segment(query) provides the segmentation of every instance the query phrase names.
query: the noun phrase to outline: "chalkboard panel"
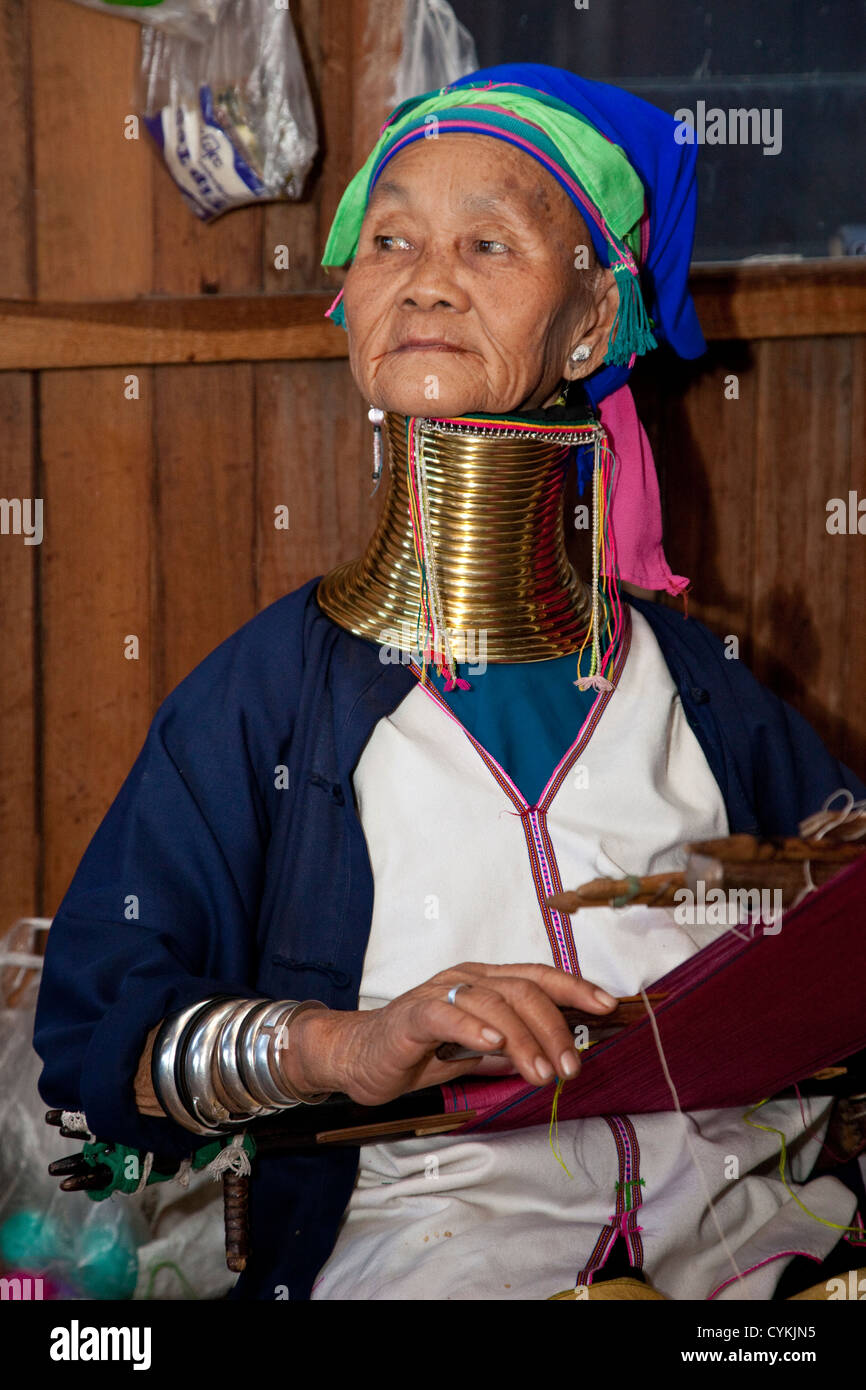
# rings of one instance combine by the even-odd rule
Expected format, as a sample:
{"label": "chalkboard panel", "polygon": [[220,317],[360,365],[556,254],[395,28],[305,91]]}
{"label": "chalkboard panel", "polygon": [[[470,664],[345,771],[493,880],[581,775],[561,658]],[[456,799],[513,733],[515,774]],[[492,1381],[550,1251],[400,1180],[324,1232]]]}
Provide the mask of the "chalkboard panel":
{"label": "chalkboard panel", "polygon": [[[452,0],[453,10],[474,36],[481,66],[515,61],[548,63],[624,87],[672,114],[689,109],[705,139],[699,151],[699,204],[695,256],[698,261],[738,259],[758,255],[826,256],[837,251],[839,228],[866,225],[866,180],[863,175],[866,129],[866,0],[675,0],[557,0],[531,5],[491,0]],[[763,135],[749,121],[749,142],[731,143],[733,129],[743,129],[728,113],[754,109],[763,114]],[[724,112],[724,121],[709,115],[713,110]],[[720,135],[726,143],[709,143]]]}

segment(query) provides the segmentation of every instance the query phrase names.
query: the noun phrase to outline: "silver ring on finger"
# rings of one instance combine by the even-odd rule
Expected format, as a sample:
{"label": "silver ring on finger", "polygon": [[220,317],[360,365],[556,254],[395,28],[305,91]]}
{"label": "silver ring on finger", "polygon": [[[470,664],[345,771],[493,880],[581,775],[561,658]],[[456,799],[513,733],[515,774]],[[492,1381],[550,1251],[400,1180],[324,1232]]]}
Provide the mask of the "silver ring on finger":
{"label": "silver ring on finger", "polygon": [[456,984],[448,991],[447,998],[448,1003],[452,1005],[456,1004],[456,997],[459,991],[471,987],[471,986],[464,982]]}

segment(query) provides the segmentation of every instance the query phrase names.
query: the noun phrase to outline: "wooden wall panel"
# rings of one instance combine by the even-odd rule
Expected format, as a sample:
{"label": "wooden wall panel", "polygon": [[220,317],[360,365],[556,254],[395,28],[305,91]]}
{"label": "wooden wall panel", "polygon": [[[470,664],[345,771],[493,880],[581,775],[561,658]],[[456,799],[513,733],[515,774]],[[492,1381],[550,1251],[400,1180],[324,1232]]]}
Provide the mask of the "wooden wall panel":
{"label": "wooden wall panel", "polygon": [[33,153],[31,118],[30,55],[28,15],[25,0],[4,0],[0,13],[0,91],[3,95],[0,111],[0,245],[3,249],[0,259],[0,296],[10,298],[29,298],[35,294],[35,271],[31,230],[34,194],[31,164]]}
{"label": "wooden wall panel", "polygon": [[240,208],[206,224],[195,216],[185,202],[158,155],[149,135],[145,133],[142,138],[147,141],[147,156],[153,170],[153,276],[148,288],[159,294],[179,296],[260,291],[262,279],[262,251],[261,230],[264,213],[261,207]]}
{"label": "wooden wall panel", "polygon": [[[643,366],[634,393],[653,445],[661,481],[666,552],[673,571],[690,577],[689,612],[705,621],[720,635],[740,638],[740,656],[761,680],[801,711],[833,750],[866,777],[866,725],[857,693],[866,681],[866,624],[862,615],[866,576],[864,537],[831,535],[826,530],[827,501],[857,489],[864,497],[864,359],[866,338],[828,337],[713,344],[705,361],[688,366],[660,358]],[[739,400],[725,398],[725,379],[738,377]],[[663,600],[681,608],[683,600]]]}
{"label": "wooden wall panel", "polygon": [[352,173],[364,163],[392,106],[396,68],[401,54],[404,30],[405,0],[364,0],[352,7],[353,16],[352,55],[353,73],[352,96]]}
{"label": "wooden wall panel", "polygon": [[[151,469],[150,369],[140,371],[141,399],[124,399],[124,373],[106,369],[83,372],[46,372],[41,376],[42,486],[45,503],[41,606],[44,724],[42,740],[42,787],[45,846],[45,908],[53,912],[91,835],[130,768],[145,736],[153,703],[151,669],[154,635],[150,619]],[[126,637],[138,637],[138,660],[125,657]]]}
{"label": "wooden wall panel", "polygon": [[[16,917],[38,913],[41,901],[39,784],[36,757],[39,691],[36,636],[39,545],[25,545],[22,535],[0,534],[0,823],[0,936]],[[9,0],[0,11],[0,127],[3,156],[0,162],[0,294],[11,299],[28,299],[35,293],[35,270],[31,231],[33,200],[29,25],[25,0]],[[35,499],[40,494],[34,437],[36,381],[32,374],[16,371],[0,374],[0,496],[5,499]]]}
{"label": "wooden wall panel", "polygon": [[[359,555],[373,531],[385,491],[383,485],[372,499],[372,431],[366,416],[366,404],[361,400],[345,362],[322,363],[264,364],[256,368],[258,487],[256,515],[258,528],[257,569],[258,582],[257,607],[261,607],[336,564]],[[274,507],[283,502],[290,508],[290,532],[274,530]]]}
{"label": "wooden wall panel", "polygon": [[846,495],[850,473],[851,345],[849,338],[762,343],[758,355],[758,399],[756,419],[757,487],[752,499],[756,533],[752,559],[754,671],[782,697],[796,704],[836,748],[842,740],[841,714],[846,694],[839,679],[839,661],[846,644],[844,599],[847,579],[847,547],[859,539],[827,534],[827,499]]}
{"label": "wooden wall panel", "polygon": [[[41,546],[26,543],[23,534],[0,534],[0,765],[0,935],[17,916],[33,915],[39,905],[38,783],[35,752],[38,727],[39,678],[36,657],[36,585]],[[0,496],[5,499],[36,499],[40,494],[33,438],[35,381],[26,373],[0,374]]]}
{"label": "wooden wall panel", "polygon": [[[319,264],[324,242],[321,226],[321,194],[323,171],[334,163],[341,168],[345,160],[345,143],[335,142],[335,125],[342,125],[344,102],[334,100],[337,93],[328,86],[334,67],[325,68],[330,44],[346,46],[351,36],[342,12],[334,19],[332,5],[324,5],[318,0],[296,0],[291,9],[295,31],[308,79],[318,132],[319,148],[307,180],[303,199],[288,203],[270,203],[263,208],[262,257],[263,285],[269,294],[287,294],[327,288],[331,282]],[[276,269],[274,249],[284,245],[288,251],[289,267]]]}
{"label": "wooden wall panel", "polygon": [[[756,385],[750,348],[743,344],[713,344],[701,363],[684,364],[667,355],[648,360],[636,375],[634,395],[654,450],[665,519],[665,550],[672,572],[692,579],[688,606],[721,633],[738,635],[743,658],[748,660],[752,594],[744,555],[750,555],[753,543],[753,515],[748,503],[755,485],[754,419]],[[726,383],[735,375],[738,398],[726,397]]]}
{"label": "wooden wall panel", "polygon": [[151,154],[144,139],[124,139],[124,118],[134,113],[133,84],[138,61],[139,26],[62,0],[30,0],[33,116],[35,136],[36,248],[38,297],[48,300],[106,300],[148,292],[152,281]]}
{"label": "wooden wall panel", "polygon": [[160,700],[219,643],[255,613],[254,561],[256,464],[251,365],[155,369],[154,440],[156,463],[154,510],[155,608],[155,700]]}

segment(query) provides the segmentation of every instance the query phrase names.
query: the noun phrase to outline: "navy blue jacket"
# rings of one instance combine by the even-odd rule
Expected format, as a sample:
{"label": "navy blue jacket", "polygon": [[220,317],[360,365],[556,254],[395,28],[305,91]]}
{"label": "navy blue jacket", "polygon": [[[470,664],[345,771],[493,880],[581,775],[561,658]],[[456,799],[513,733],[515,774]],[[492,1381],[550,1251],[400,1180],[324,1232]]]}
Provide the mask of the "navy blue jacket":
{"label": "navy blue jacket", "polygon": [[[314,597],[318,577],[265,609],[210,654],[160,706],[137,760],[82,859],[50,930],[33,1040],[44,1065],[39,1091],[47,1105],[83,1111],[97,1136],[164,1154],[185,1155],[200,1142],[172,1121],[142,1116],[135,1107],[133,1081],[148,1031],[164,1016],[212,994],[319,999],[335,1009],[355,1009],[372,915],[374,881],[350,779],[375,723],[395,709],[416,681],[407,666],[381,663],[377,645],[347,633],[322,614]],[[863,797],[865,787],[830,755],[804,720],[757,681],[702,624],[655,603],[629,599],[651,624],[687,715],[725,799],[731,832],[796,833],[797,823],[843,785]],[[232,1296],[268,1299],[284,1284],[291,1299],[304,1299],[331,1250],[357,1174],[357,1150],[256,1160],[251,1199],[252,1259]]]}

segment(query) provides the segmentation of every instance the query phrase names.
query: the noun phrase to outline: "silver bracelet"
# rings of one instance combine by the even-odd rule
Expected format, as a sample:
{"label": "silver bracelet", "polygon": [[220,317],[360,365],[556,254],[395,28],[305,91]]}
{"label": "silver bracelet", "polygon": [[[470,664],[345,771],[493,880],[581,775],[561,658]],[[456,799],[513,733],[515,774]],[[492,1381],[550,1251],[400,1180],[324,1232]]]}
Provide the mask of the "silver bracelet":
{"label": "silver bracelet", "polygon": [[182,1126],[200,1134],[221,1134],[260,1116],[302,1104],[320,1104],[331,1096],[327,1091],[306,1096],[294,1091],[283,1077],[278,1058],[290,1020],[302,1010],[327,1007],[319,1001],[281,1001],[215,996],[188,1007],[164,1020],[156,1039],[151,1066],[154,1090],[165,1111]]}
{"label": "silver bracelet", "polygon": [[196,1118],[205,1126],[230,1126],[245,1123],[256,1110],[255,1103],[246,1101],[240,1106],[227,1105],[217,1089],[216,1047],[222,1030],[238,1012],[238,1000],[229,999],[212,1007],[191,1023],[181,1062],[183,1086],[188,1107]]}
{"label": "silver bracelet", "polygon": [[260,1111],[259,1103],[246,1087],[241,1078],[237,1057],[237,1042],[240,1031],[248,1015],[262,1001],[255,999],[235,1002],[233,1013],[221,1029],[214,1051],[212,1074],[213,1085],[218,1096],[232,1113],[240,1114],[273,1113],[271,1109]]}
{"label": "silver bracelet", "polygon": [[280,1093],[293,1098],[296,1102],[308,1105],[319,1104],[330,1098],[331,1092],[305,1094],[295,1091],[283,1074],[279,1058],[280,1051],[287,1047],[287,1037],[290,1021],[303,1012],[326,1007],[315,999],[301,1002],[280,1001],[263,1017],[259,1025],[261,1034],[267,1038],[267,1047],[256,1044],[256,1060],[261,1070],[266,1066],[270,1079]]}
{"label": "silver bracelet", "polygon": [[295,1096],[280,1089],[273,1080],[267,1061],[267,1051],[272,1035],[263,1032],[262,1027],[267,1016],[272,1013],[274,1006],[273,1001],[266,1001],[247,1016],[238,1036],[237,1053],[240,1074],[245,1086],[253,1095],[258,1103],[263,1105],[272,1104],[293,1107],[301,1103]]}
{"label": "silver bracelet", "polygon": [[199,1134],[213,1134],[221,1131],[205,1126],[187,1110],[182,1094],[179,1070],[177,1065],[179,1053],[189,1028],[199,1017],[222,999],[219,995],[197,1003],[166,1018],[159,1029],[153,1048],[151,1071],[154,1092],[164,1111],[173,1119],[185,1128]]}

